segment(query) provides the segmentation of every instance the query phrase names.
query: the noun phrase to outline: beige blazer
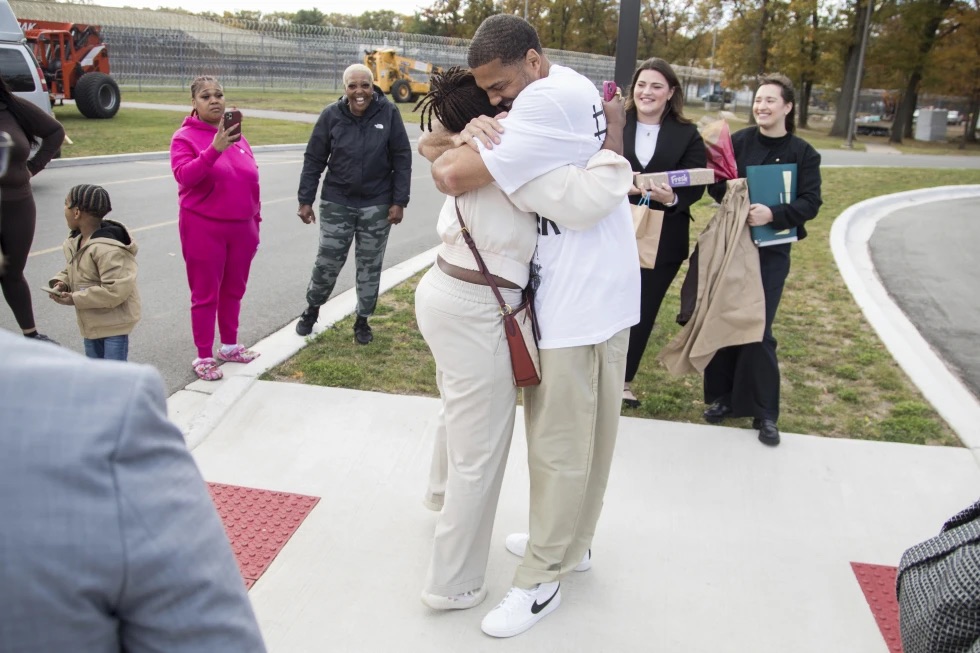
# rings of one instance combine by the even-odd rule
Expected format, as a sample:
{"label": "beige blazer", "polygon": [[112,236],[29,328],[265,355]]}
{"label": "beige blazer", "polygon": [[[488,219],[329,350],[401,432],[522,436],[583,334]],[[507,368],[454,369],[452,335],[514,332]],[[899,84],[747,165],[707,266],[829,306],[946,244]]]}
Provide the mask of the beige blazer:
{"label": "beige blazer", "polygon": [[693,314],[684,327],[657,357],[673,375],[702,373],[716,352],[721,348],[762,341],[765,325],[765,304],[758,251],[751,239],[747,218],[749,205],[747,185],[743,178],[730,181],[720,207],[698,238],[698,259],[696,269],[688,272],[697,274],[697,299]]}

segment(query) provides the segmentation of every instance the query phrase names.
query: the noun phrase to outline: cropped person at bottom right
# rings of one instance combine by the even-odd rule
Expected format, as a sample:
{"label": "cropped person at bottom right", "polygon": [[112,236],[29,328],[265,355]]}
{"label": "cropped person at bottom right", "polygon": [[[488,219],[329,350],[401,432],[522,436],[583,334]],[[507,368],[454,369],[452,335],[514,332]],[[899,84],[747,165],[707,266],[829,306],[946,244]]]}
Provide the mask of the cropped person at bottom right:
{"label": "cropped person at bottom right", "polygon": [[[779,445],[780,436],[777,424],[779,417],[780,375],[772,326],[790,268],[791,242],[758,248],[765,301],[765,327],[762,342],[724,348],[716,353],[704,372],[704,400],[709,406],[702,415],[708,423],[718,423],[729,417],[752,417],[762,443],[771,446]],[[780,73],[761,76],[752,109],[756,125],[736,132],[732,138],[739,177],[746,177],[746,167],[779,164],[797,164],[796,197],[791,202],[770,207],[758,203],[750,205],[748,219],[749,226],[770,225],[779,231],[796,227],[798,241],[806,237],[805,221],[815,218],[821,205],[820,156],[812,146],[795,135],[795,93],[790,79]],[[719,182],[709,187],[709,195],[720,201],[726,191],[726,182]]]}

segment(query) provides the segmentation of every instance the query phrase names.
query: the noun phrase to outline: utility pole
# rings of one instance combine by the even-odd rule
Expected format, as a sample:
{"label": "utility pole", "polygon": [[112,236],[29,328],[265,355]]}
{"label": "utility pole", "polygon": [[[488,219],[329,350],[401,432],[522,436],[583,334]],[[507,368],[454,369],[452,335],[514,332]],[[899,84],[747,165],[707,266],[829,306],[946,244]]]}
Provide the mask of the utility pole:
{"label": "utility pole", "polygon": [[527,21],[528,19],[528,0],[525,0],[524,5],[524,20]]}
{"label": "utility pole", "polygon": [[614,78],[617,85],[623,89],[624,93],[628,92],[628,86],[636,66],[638,45],[640,10],[640,0],[621,0],[617,42]]}
{"label": "utility pole", "polygon": [[846,148],[853,149],[853,143],[856,127],[855,123],[861,85],[863,74],[863,67],[867,41],[870,28],[874,0],[868,0],[866,19],[863,31],[859,51],[859,56],[854,87],[852,102],[850,109],[846,144]]}
{"label": "utility pole", "polygon": [[709,73],[709,82],[710,86],[709,90],[709,94],[714,93],[714,64],[716,44],[717,29],[714,29],[713,34]]}

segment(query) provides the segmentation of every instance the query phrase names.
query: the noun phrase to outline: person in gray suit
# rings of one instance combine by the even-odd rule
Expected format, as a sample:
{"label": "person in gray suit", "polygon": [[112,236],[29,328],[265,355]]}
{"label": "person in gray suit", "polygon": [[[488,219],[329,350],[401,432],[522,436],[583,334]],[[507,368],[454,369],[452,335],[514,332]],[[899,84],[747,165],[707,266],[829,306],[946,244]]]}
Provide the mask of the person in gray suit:
{"label": "person in gray suit", "polygon": [[90,360],[70,351],[0,331],[0,651],[24,653],[61,651],[202,653],[231,652],[262,652],[266,650],[237,565],[213,502],[177,427],[167,420],[162,379],[151,367],[129,363]]}

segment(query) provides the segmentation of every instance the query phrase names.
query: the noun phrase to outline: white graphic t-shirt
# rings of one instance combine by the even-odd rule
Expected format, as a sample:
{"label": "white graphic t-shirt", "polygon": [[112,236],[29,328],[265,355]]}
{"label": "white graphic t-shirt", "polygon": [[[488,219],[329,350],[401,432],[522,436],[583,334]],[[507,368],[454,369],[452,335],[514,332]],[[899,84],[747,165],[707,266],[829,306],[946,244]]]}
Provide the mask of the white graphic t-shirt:
{"label": "white graphic t-shirt", "polygon": [[[541,280],[536,292],[536,307],[541,333],[540,348],[547,349],[598,344],[639,321],[640,283],[638,256],[629,204],[624,194],[622,203],[590,229],[575,230],[564,227],[558,207],[536,207],[538,227],[537,250],[533,263]],[[489,150],[480,150],[483,161],[499,186],[509,195],[531,180],[568,163],[583,167],[600,148],[604,139],[606,123],[598,90],[590,80],[569,68],[552,64],[548,76],[530,84],[519,94],[507,116],[501,121],[505,129],[500,143]]]}

